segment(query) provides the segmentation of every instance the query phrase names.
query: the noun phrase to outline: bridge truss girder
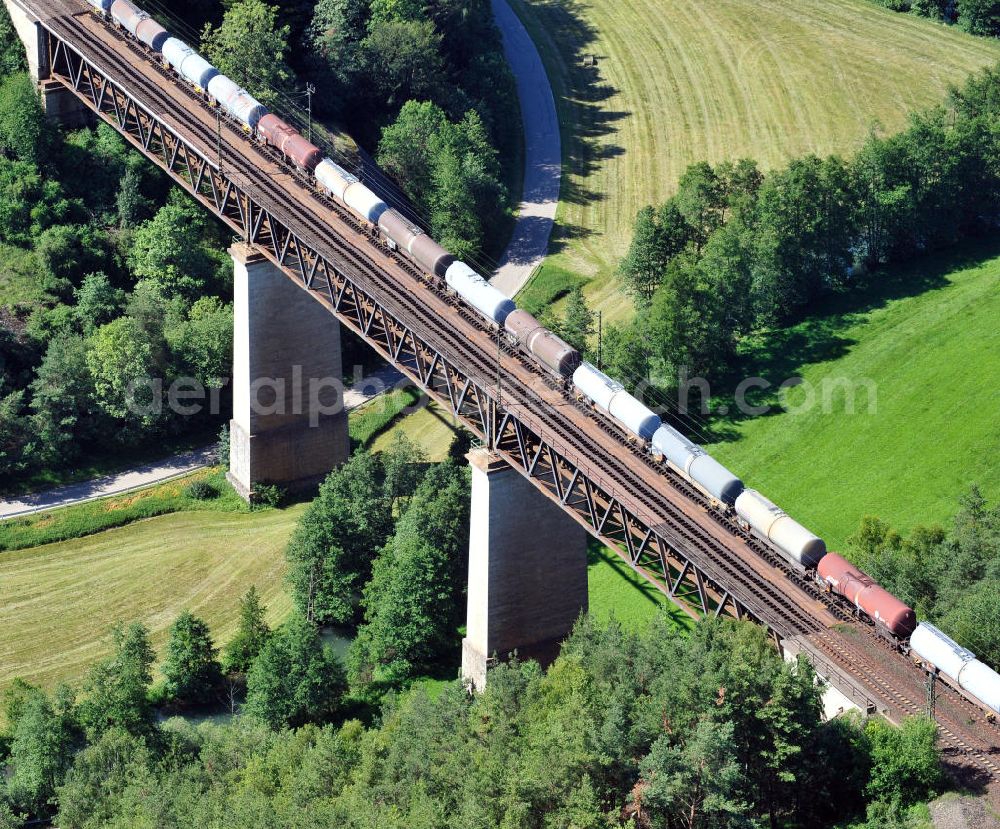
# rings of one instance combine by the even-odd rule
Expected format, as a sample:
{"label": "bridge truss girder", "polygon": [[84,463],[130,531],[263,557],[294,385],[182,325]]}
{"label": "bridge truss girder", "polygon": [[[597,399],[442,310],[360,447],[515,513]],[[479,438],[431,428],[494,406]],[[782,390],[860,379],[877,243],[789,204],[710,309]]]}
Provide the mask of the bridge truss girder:
{"label": "bridge truss girder", "polygon": [[764,603],[745,589],[724,586],[711,562],[684,551],[685,544],[670,527],[647,520],[582,466],[554,446],[538,427],[502,408],[502,389],[494,382],[471,376],[459,363],[419,334],[404,318],[379,299],[343,264],[319,252],[233,179],[218,164],[185,139],[88,58],[46,25],[50,73],[193,197],[268,258],[347,326],[399,369],[564,510],[693,618],[724,615],[755,621],[767,627],[776,643],[798,631],[780,629],[769,617]]}

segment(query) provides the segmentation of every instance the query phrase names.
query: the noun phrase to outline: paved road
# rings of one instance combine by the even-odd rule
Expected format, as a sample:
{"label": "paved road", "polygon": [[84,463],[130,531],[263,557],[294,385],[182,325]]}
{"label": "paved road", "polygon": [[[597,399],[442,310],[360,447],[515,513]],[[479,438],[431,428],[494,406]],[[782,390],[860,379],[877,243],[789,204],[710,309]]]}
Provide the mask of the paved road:
{"label": "paved road", "polygon": [[502,36],[504,53],[516,79],[525,139],[525,165],[523,197],[511,242],[491,283],[508,296],[513,297],[545,257],[559,199],[561,176],[561,145],[558,120],[553,93],[540,56],[527,31],[506,0],[492,0],[493,12]]}
{"label": "paved road", "polygon": [[162,461],[149,463],[121,473],[106,476],[77,484],[68,484],[53,489],[0,502],[0,520],[114,495],[164,481],[196,470],[214,462],[215,447],[208,447],[177,455]]}
{"label": "paved road", "polygon": [[[120,494],[169,480],[215,463],[214,446],[179,454],[161,461],[145,464],[134,469],[76,484],[70,484],[0,502],[0,520]],[[349,411],[355,409],[387,391],[410,384],[408,380],[391,365],[387,365],[355,383],[344,394],[345,408]]]}

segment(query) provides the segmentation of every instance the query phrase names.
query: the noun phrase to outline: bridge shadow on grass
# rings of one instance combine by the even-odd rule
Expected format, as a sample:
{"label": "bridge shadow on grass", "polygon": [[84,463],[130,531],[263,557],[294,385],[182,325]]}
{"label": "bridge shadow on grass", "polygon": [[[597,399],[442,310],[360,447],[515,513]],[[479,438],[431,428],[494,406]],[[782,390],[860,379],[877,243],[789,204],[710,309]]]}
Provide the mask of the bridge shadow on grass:
{"label": "bridge shadow on grass", "polygon": [[602,620],[613,618],[630,630],[638,630],[660,613],[665,613],[679,629],[687,629],[694,623],[686,614],[668,600],[664,594],[632,569],[622,558],[595,539],[589,538],[588,543],[588,590],[590,597],[590,613]]}
{"label": "bridge shadow on grass", "polygon": [[[587,182],[606,160],[623,155],[627,150],[622,146],[606,138],[617,131],[616,123],[629,115],[630,111],[610,109],[607,104],[619,91],[602,76],[601,67],[610,57],[595,53],[598,32],[585,18],[586,3],[581,0],[533,0],[530,5],[523,0],[513,0],[512,4],[526,24],[539,50],[550,58],[547,65],[558,111],[561,131],[563,171],[560,198],[562,202],[584,205],[603,200],[605,196],[588,186]],[[558,224],[550,244],[550,253],[558,252],[568,241],[588,234],[587,229]]]}
{"label": "bridge shadow on grass", "polygon": [[[948,274],[979,266],[1000,255],[1000,240],[977,240],[952,249],[928,255],[906,264],[873,272],[854,285],[818,302],[803,321],[786,329],[765,331],[743,342],[739,359],[727,381],[724,393],[713,399],[712,409],[717,413],[710,417],[714,438],[721,442],[738,439],[739,433],[730,427],[743,420],[782,414],[778,386],[789,379],[798,377],[807,365],[835,360],[846,356],[858,341],[845,332],[869,315],[894,301],[918,296],[930,291],[946,289],[950,286]],[[767,413],[756,415],[740,413],[732,403],[736,385],[745,378],[761,378],[771,384],[770,388],[746,394],[747,404],[768,408]],[[730,412],[722,416],[718,413],[720,406],[729,406]],[[856,401],[862,406],[867,405],[862,392]]]}

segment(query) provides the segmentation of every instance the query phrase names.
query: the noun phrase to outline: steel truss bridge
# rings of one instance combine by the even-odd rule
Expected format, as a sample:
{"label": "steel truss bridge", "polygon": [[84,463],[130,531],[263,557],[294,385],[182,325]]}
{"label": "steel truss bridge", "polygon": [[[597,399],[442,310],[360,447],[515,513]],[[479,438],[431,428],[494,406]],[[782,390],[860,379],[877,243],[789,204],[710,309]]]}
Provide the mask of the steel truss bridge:
{"label": "steel truss bridge", "polygon": [[[922,710],[924,695],[921,675],[915,669],[887,681],[891,655],[868,635],[840,636],[831,628],[853,618],[764,546],[708,506],[682,479],[654,462],[505,343],[475,316],[401,257],[379,245],[356,220],[231,123],[219,121],[215,110],[192,90],[178,84],[153,57],[123,38],[73,0],[13,0],[38,19],[43,43],[40,77],[58,81],[182,187],[414,382],[603,543],[614,549],[638,572],[693,617],[727,615],[765,625],[779,647],[788,639],[829,668],[830,681],[864,707],[875,708],[895,718]],[[993,781],[1000,781],[1000,731],[982,722],[982,712],[949,690],[937,702],[945,743]],[[967,723],[971,712],[978,726],[971,731]]]}

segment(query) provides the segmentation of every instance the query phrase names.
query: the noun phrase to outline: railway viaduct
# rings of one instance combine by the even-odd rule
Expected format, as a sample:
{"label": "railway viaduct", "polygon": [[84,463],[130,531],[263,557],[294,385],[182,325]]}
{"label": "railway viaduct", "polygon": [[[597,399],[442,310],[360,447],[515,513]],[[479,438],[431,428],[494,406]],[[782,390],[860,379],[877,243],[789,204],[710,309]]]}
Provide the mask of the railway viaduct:
{"label": "railway viaduct", "polygon": [[[311,406],[303,404],[302,382],[340,377],[340,326],[346,326],[397,367],[490,448],[471,453],[473,475],[468,634],[463,646],[463,675],[481,688],[490,657],[514,651],[546,657],[586,606],[586,535],[616,550],[632,568],[693,617],[727,615],[764,624],[785,654],[805,653],[840,696],[840,705],[879,711],[894,720],[926,709],[924,675],[775,554],[714,510],[678,476],[651,461],[499,339],[474,314],[427,280],[407,260],[376,244],[359,223],[234,127],[222,124],[204,99],[174,81],[146,52],[121,38],[76,0],[4,0],[25,46],[48,114],[70,125],[101,117],[241,239],[231,250],[235,263],[234,438],[229,475],[246,494],[262,479],[308,487],[347,455],[346,422],[334,389],[322,389]],[[946,754],[980,782],[1000,786],[1000,731],[971,703],[945,687],[935,708]],[[255,411],[250,397],[271,405]]]}

